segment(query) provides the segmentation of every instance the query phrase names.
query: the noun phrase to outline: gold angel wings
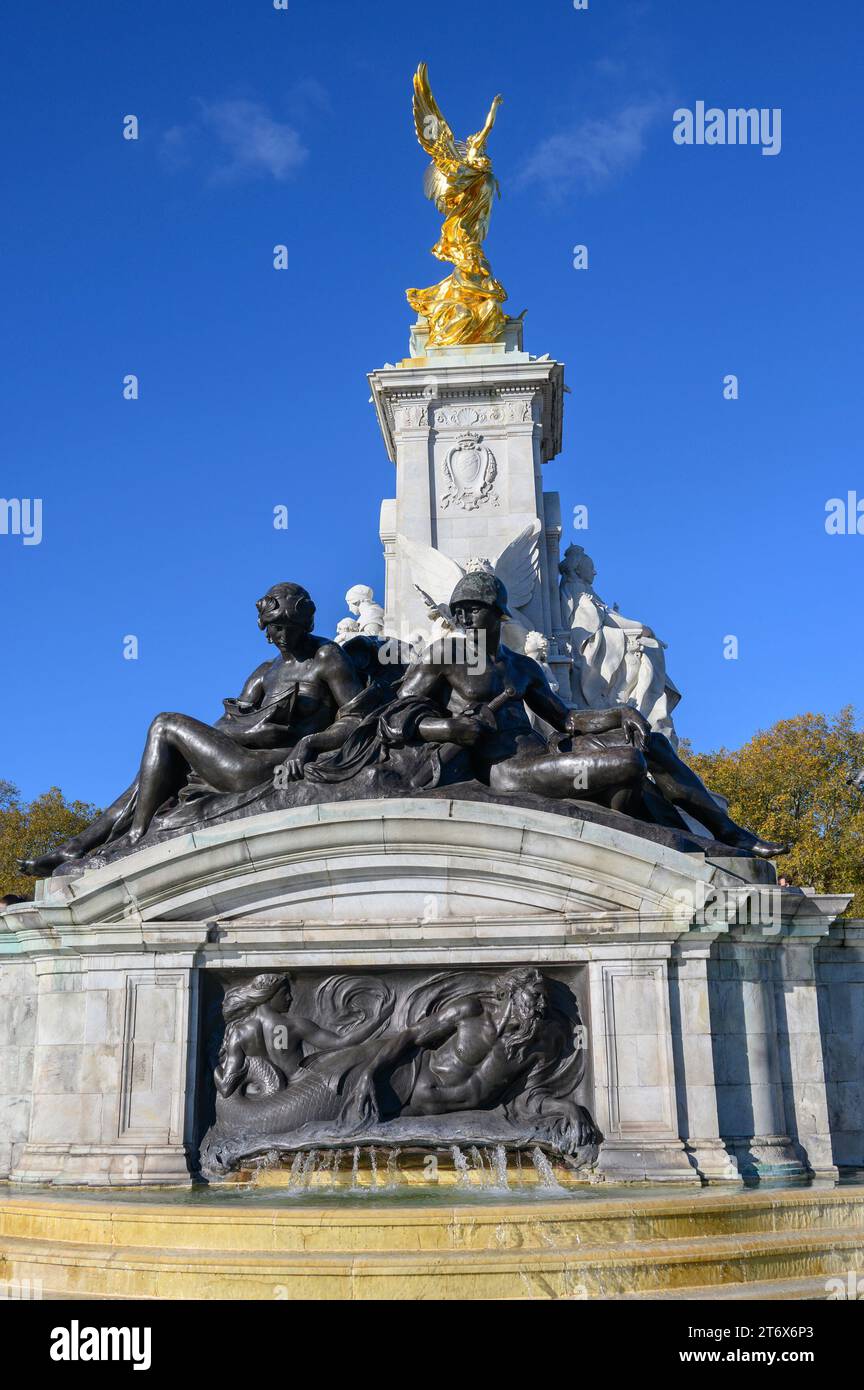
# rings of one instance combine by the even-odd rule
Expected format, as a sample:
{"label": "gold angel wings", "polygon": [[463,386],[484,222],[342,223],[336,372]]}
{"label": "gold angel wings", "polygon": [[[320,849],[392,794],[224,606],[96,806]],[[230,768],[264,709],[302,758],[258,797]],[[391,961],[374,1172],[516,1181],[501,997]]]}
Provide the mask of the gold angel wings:
{"label": "gold angel wings", "polygon": [[482,129],[464,141],[456,140],[432,93],[425,62],[420,64],[414,78],[413,114],[418,140],[432,160],[424,179],[424,192],[446,219],[432,254],[454,266],[453,273],[432,288],[407,290],[408,303],[428,322],[430,347],[498,341],[507,318],[500,306],[508,298],[502,285],[494,279],[481,245],[488,231],[493,199],[499,189],[485,148],[503,97],[496,95]]}

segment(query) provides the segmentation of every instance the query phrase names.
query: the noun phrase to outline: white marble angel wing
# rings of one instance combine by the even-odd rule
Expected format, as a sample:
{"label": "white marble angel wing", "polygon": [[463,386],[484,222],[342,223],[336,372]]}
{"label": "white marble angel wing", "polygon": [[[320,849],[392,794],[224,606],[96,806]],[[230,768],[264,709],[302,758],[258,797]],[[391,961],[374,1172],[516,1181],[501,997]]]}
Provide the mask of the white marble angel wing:
{"label": "white marble angel wing", "polygon": [[456,585],[465,572],[463,567],[440,551],[422,543],[410,540],[400,533],[397,536],[397,546],[403,562],[407,563],[412,581],[416,587],[430,595],[436,604],[447,604]]}
{"label": "white marble angel wing", "polygon": [[539,519],[535,519],[512,540],[499,555],[494,566],[495,572],[507,590],[510,607],[522,608],[530,602],[537,581],[539,570],[539,537],[541,526]]}

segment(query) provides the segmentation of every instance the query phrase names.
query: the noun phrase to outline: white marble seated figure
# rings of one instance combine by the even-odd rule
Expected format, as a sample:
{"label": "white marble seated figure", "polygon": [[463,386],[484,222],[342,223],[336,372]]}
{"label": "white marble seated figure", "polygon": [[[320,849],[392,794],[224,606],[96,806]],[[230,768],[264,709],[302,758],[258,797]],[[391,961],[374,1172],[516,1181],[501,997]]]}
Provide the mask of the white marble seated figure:
{"label": "white marble seated figure", "polygon": [[345,596],[345,602],[357,623],[356,631],[365,636],[380,637],[384,634],[384,609],[375,601],[372,588],[366,585],[358,584],[350,587]]}
{"label": "white marble seated figure", "polygon": [[682,696],[667,675],[664,653],[666,646],[647,625],[627,618],[603,602],[593,588],[597,570],[582,546],[570,545],[559,567],[562,619],[571,628],[572,678],[572,697],[577,708],[604,709],[626,704],[636,708],[648,721],[652,729],[667,736],[675,747],[678,741],[670,715]]}

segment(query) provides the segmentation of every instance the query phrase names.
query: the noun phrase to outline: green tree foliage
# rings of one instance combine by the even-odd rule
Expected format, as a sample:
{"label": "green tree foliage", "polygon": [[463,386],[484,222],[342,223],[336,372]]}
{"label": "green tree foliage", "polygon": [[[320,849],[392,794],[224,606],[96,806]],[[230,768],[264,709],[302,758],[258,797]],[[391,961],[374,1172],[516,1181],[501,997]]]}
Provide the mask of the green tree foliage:
{"label": "green tree foliage", "polygon": [[78,801],[68,801],[58,787],[53,787],[29,803],[22,801],[18,788],[7,781],[0,780],[0,895],[14,893],[24,897],[32,896],[34,880],[20,874],[16,861],[20,858],[30,858],[43,853],[77,833],[100,813],[97,807]]}
{"label": "green tree foliage", "polygon": [[855,893],[850,915],[864,918],[864,792],[849,784],[849,777],[864,766],[864,730],[856,728],[855,710],[849,705],[833,717],[809,713],[779,722],[766,731],[760,731],[739,749],[699,754],[683,744],[680,753],[712,790],[729,799],[732,818],[772,841],[793,841],[792,851],[778,861],[778,868],[792,883],[827,893]]}

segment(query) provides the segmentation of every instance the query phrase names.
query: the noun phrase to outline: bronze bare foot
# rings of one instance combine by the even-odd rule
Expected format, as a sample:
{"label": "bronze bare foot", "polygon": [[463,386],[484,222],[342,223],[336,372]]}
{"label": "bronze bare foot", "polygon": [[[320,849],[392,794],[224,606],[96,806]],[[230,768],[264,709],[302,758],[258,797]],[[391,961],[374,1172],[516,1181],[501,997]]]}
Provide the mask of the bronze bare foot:
{"label": "bronze bare foot", "polygon": [[792,846],[789,842],[776,843],[756,838],[749,847],[750,853],[757,857],[768,859],[772,859],[788,853]]}
{"label": "bronze bare foot", "polygon": [[765,840],[743,829],[735,837],[730,836],[726,842],[733,847],[745,850],[749,854],[764,859],[773,859],[789,852],[791,845],[787,842],[773,842]]}
{"label": "bronze bare foot", "polygon": [[59,851],[53,851],[33,859],[20,859],[16,861],[21,873],[31,877],[40,878],[50,877],[54,870],[62,863],[66,862],[67,856]]}

